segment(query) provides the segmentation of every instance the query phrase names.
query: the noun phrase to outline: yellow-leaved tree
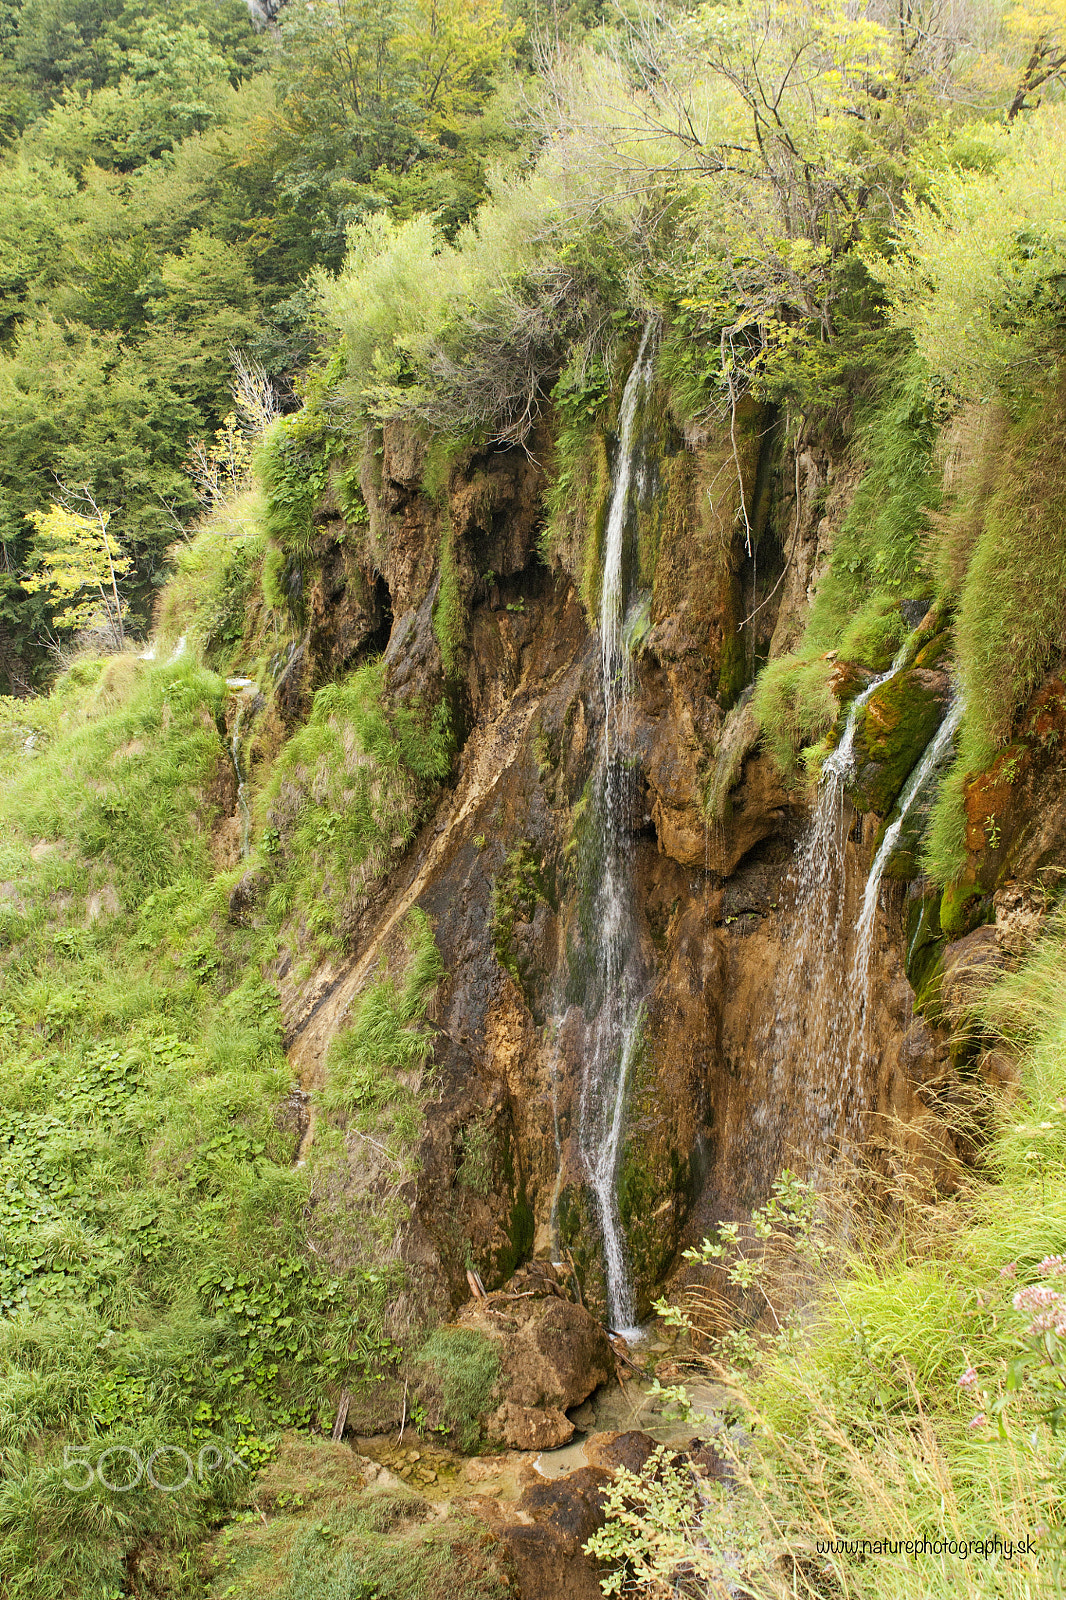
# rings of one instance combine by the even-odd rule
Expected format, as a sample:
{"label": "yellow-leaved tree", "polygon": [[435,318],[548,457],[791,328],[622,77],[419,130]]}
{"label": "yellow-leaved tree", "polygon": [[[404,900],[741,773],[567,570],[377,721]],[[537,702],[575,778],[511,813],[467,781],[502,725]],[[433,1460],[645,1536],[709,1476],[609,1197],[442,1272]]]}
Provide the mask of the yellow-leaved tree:
{"label": "yellow-leaved tree", "polygon": [[47,591],[51,598],[55,626],[60,629],[99,628],[102,614],[103,628],[120,648],[125,642],[122,599],[118,582],[129,575],[133,563],[109,528],[110,512],[102,510],[87,492],[80,497],[88,509],[84,513],[59,502],[29,515],[36,532],[31,556],[35,569],[22,577],[22,586],[28,593]]}
{"label": "yellow-leaved tree", "polygon": [[1007,114],[1009,120],[1013,120],[1022,110],[1031,108],[1032,98],[1038,91],[1056,80],[1061,81],[1066,67],[1066,0],[1023,0],[1007,9],[1004,20],[1009,38],[1025,52],[1015,93]]}

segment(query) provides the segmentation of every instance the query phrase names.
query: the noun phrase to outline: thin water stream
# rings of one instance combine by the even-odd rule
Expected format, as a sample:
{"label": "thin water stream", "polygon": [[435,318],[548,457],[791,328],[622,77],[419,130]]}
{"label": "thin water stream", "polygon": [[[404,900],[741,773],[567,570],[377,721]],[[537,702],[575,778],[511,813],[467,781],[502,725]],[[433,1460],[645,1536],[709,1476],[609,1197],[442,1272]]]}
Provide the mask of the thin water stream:
{"label": "thin water stream", "polygon": [[898,815],[885,832],[870,869],[862,905],[856,925],[856,943],[853,961],[851,988],[863,1013],[866,1009],[874,926],[879,903],[881,883],[886,865],[899,840],[902,828],[915,803],[949,749],[963,714],[962,700],[957,695],[908,780],[898,800]]}
{"label": "thin water stream", "polygon": [[[585,991],[580,1010],[584,1019],[576,1122],[577,1144],[582,1171],[595,1205],[603,1241],[608,1325],[632,1338],[639,1338],[617,1200],[617,1176],[623,1140],[627,1091],[640,1036],[643,1000],[648,984],[639,944],[633,885],[632,817],[636,798],[636,768],[629,749],[631,663],[626,628],[636,603],[637,509],[647,487],[640,422],[641,403],[651,384],[654,355],[654,325],[647,323],[623,391],[618,422],[618,443],[605,525],[599,624],[603,733],[593,785],[594,880],[586,888],[591,898]],[[559,1169],[552,1205],[553,1251],[557,1254],[556,1215],[563,1174],[563,1142],[560,1132],[557,1090],[559,1059],[553,1066],[553,1102]],[[557,1038],[568,1014],[561,1000],[553,1022]]]}

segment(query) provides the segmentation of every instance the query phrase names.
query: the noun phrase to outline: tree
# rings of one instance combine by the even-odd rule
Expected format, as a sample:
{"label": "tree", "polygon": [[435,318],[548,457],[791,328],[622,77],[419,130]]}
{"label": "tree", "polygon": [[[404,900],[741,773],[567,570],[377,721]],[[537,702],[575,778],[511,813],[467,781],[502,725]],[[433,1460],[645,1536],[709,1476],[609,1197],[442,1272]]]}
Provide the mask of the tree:
{"label": "tree", "polygon": [[31,556],[38,570],[23,577],[21,586],[29,593],[47,591],[52,600],[54,625],[61,629],[80,629],[95,624],[102,607],[107,629],[120,649],[125,641],[123,618],[124,605],[118,583],[130,573],[133,564],[109,529],[110,512],[102,510],[86,488],[78,496],[88,512],[79,512],[62,503],[53,503],[47,511],[32,511],[29,519],[37,531]]}
{"label": "tree", "polygon": [[1009,121],[1013,121],[1039,89],[1062,77],[1066,64],[1066,0],[1035,0],[1035,3],[1013,5],[1004,17],[1008,33],[1014,39],[1028,47],[1028,53],[1007,116]]}

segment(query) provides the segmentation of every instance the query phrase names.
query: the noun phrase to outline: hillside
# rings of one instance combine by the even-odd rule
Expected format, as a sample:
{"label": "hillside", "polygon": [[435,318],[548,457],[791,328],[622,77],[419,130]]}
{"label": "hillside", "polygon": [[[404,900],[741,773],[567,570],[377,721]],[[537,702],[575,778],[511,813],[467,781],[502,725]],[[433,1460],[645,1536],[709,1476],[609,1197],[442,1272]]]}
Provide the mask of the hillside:
{"label": "hillside", "polygon": [[1062,379],[1066,18],[1049,5],[855,10],[813,0],[540,16],[473,0],[398,9],[289,4],[270,17],[198,3],[137,13],[61,0],[4,12],[0,512],[4,525],[0,724],[3,1244],[0,1254],[0,1575],[12,1597],[594,1598],[598,1595],[1025,1596],[1058,1592],[1064,1545],[1066,866],[1066,394]]}

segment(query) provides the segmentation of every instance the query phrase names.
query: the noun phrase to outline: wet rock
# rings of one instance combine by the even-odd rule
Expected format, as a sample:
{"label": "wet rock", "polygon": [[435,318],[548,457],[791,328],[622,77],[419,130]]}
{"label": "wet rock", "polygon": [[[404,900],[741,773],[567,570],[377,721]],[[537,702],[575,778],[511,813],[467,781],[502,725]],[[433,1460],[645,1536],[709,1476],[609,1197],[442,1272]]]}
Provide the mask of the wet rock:
{"label": "wet rock", "polygon": [[744,857],[765,839],[781,831],[786,822],[789,796],[776,763],[768,753],[760,751],[744,761],[740,779],[730,793],[725,813],[720,825],[711,827],[706,839],[704,857],[698,863],[720,877],[729,877]]}
{"label": "wet rock", "polygon": [[595,1435],[585,1443],[584,1449],[587,1465],[613,1472],[623,1468],[635,1473],[639,1472],[656,1448],[656,1441],[648,1434],[638,1429],[619,1432],[606,1432]]}
{"label": "wet rock", "polygon": [[903,1036],[899,1046],[898,1058],[900,1066],[912,1083],[923,1086],[941,1078],[945,1071],[948,1061],[947,1043],[943,1035],[935,1031],[924,1018],[918,1017]]}
{"label": "wet rock", "polygon": [[888,680],[873,693],[859,722],[855,739],[855,770],[849,788],[858,809],[886,816],[940,723],[951,697],[950,679],[945,673],[914,667]]}
{"label": "wet rock", "polygon": [[611,1475],[600,1468],[586,1467],[549,1483],[533,1485],[525,1490],[512,1515],[497,1531],[514,1566],[520,1600],[603,1600],[600,1579],[603,1568],[583,1553],[583,1545],[604,1525],[603,1500]]}

